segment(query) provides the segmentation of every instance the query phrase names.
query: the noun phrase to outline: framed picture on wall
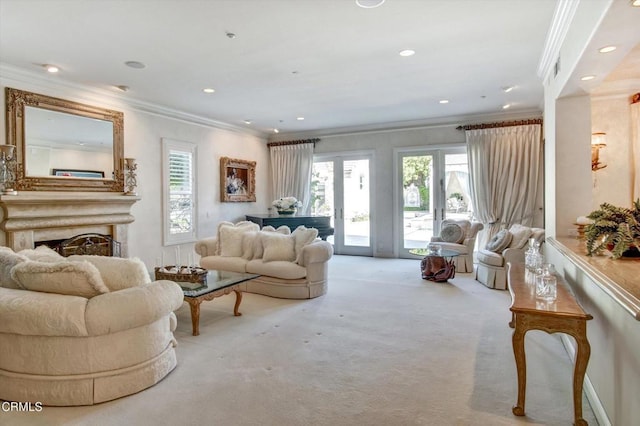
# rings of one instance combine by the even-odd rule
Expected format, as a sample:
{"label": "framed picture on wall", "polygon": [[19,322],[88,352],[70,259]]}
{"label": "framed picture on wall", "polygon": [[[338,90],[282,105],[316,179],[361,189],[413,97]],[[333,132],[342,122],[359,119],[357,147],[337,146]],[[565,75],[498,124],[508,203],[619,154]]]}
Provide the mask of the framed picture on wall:
{"label": "framed picture on wall", "polygon": [[248,161],[226,157],[221,157],[220,162],[220,190],[222,202],[256,202],[255,189],[255,173],[256,161]]}

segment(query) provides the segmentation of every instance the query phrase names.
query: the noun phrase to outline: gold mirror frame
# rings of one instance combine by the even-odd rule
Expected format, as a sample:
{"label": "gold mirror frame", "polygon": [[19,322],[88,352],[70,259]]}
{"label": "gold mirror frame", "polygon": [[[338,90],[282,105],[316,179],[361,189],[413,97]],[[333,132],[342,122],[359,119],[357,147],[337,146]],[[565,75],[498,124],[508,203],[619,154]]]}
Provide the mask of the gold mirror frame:
{"label": "gold mirror frame", "polygon": [[[124,192],[124,164],[123,113],[66,100],[6,87],[5,91],[6,97],[6,115],[7,143],[16,146],[16,159],[17,163],[15,189],[29,191],[83,191]],[[24,163],[26,156],[25,129],[25,106],[29,106],[96,119],[113,122],[113,145],[114,179],[87,179],[68,177],[30,177],[25,175],[26,167]]]}

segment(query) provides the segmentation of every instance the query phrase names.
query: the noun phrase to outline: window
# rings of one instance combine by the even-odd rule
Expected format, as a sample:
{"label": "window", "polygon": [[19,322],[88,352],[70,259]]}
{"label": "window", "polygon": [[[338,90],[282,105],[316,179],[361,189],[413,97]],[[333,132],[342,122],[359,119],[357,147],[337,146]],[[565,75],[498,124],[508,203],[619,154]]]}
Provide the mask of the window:
{"label": "window", "polygon": [[196,169],[196,144],[179,141],[163,138],[163,207],[164,245],[176,244],[195,241],[196,237],[196,187],[195,183]]}

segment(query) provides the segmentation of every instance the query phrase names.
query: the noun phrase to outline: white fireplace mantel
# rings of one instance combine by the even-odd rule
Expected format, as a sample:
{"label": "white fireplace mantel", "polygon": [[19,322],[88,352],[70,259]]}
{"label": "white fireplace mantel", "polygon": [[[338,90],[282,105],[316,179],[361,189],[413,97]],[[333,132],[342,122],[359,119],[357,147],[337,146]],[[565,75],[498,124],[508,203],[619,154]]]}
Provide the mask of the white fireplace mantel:
{"label": "white fireplace mantel", "polygon": [[4,244],[16,251],[34,247],[36,242],[43,241],[66,239],[82,233],[94,232],[109,235],[121,243],[121,256],[128,256],[127,227],[134,219],[130,212],[134,203],[141,199],[136,196],[130,196],[119,193],[89,192],[22,192],[17,195],[0,195],[0,203],[2,214],[0,229],[4,235]]}

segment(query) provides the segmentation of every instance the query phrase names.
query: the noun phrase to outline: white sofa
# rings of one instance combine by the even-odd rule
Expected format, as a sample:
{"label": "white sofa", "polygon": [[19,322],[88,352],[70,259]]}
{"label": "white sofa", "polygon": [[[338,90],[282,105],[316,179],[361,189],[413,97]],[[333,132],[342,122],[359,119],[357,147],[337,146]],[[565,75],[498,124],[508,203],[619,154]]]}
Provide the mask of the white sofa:
{"label": "white sofa", "polygon": [[243,291],[275,297],[293,299],[308,299],[320,296],[327,292],[328,261],[333,256],[333,248],[331,244],[317,238],[317,229],[301,226],[292,232],[284,225],[276,230],[272,227],[264,227],[261,231],[257,224],[250,222],[240,222],[236,224],[224,222],[218,226],[218,236],[200,240],[195,243],[195,251],[200,257],[200,267],[211,269],[259,274],[258,278],[243,283],[241,287]]}
{"label": "white sofa", "polygon": [[[480,250],[477,255],[478,263],[476,269],[476,280],[490,288],[499,289],[503,290],[507,289],[507,274],[506,267],[508,263],[524,263],[525,253],[529,238],[534,238],[541,246],[541,250],[545,239],[545,230],[541,228],[534,228],[523,226],[518,224],[514,224],[507,230],[502,230],[500,235],[495,236],[487,245],[484,249]],[[496,241],[501,237],[504,241]]]}
{"label": "white sofa", "polygon": [[151,281],[145,266],[140,260],[90,256],[74,256],[64,259],[48,248],[22,251],[17,254],[7,247],[0,247],[0,400],[37,402],[52,406],[91,405],[138,392],[155,384],[176,367],[175,338],[176,317],[173,312],[183,304],[183,293],[178,285],[170,281]]}

